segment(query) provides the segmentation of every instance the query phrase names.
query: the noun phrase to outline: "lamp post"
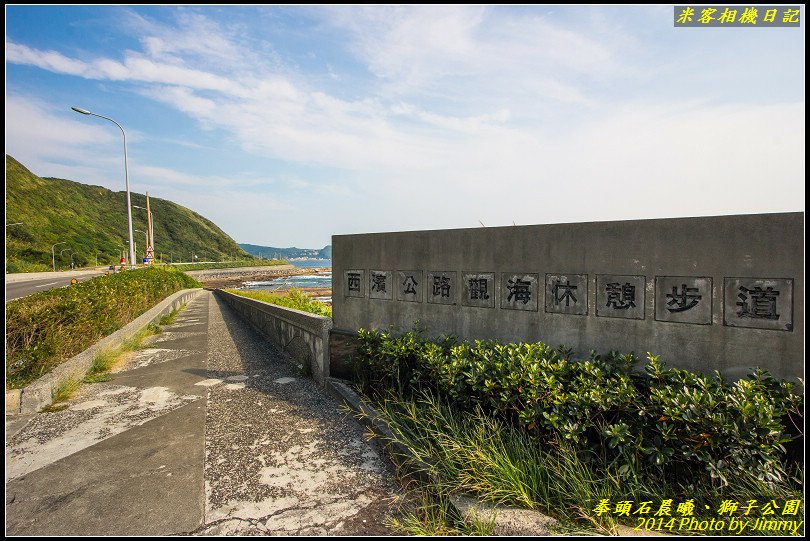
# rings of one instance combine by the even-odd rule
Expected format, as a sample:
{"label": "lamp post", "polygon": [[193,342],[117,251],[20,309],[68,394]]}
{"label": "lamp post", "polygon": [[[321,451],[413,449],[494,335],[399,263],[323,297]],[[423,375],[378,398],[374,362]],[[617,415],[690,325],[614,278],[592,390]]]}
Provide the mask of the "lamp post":
{"label": "lamp post", "polygon": [[[55,252],[54,250],[56,245],[64,244],[67,242],[60,242],[53,245],[52,246],[52,264],[53,272],[56,272],[55,265]],[[60,255],[61,257],[61,252]]]}
{"label": "lamp post", "polygon": [[[146,242],[147,249],[148,249],[149,243],[149,236],[148,232],[145,232],[141,230],[134,229],[135,232],[139,232],[145,234]],[[146,252],[144,255],[144,258],[146,258]]]}
{"label": "lamp post", "polygon": [[67,248],[60,251],[60,259],[62,255],[65,251],[72,252],[72,249]]}
{"label": "lamp post", "polygon": [[128,178],[128,167],[127,158],[126,137],[125,132],[122,126],[113,119],[76,107],[71,107],[72,110],[80,114],[96,116],[113,122],[121,130],[123,137],[124,155],[125,175],[126,197],[128,222],[129,244],[130,266],[131,270],[135,268],[135,260],[133,232],[131,202]]}

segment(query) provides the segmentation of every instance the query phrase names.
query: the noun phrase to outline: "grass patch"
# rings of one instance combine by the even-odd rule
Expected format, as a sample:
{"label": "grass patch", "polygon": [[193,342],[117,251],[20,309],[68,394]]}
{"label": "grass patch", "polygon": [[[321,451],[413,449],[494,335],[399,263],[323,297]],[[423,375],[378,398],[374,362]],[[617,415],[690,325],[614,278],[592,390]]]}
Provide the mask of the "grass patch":
{"label": "grass patch", "polygon": [[93,363],[82,381],[86,383],[96,383],[109,381],[113,379],[109,372],[125,353],[141,350],[145,347],[144,340],[149,337],[161,333],[160,327],[154,324],[150,324],[135,335],[124,341],[120,347],[99,352],[95,355]]}
{"label": "grass patch", "polygon": [[491,536],[494,528],[494,516],[492,521],[486,521],[474,518],[469,522],[464,521],[450,503],[449,495],[433,487],[422,487],[414,491],[416,502],[416,510],[404,512],[398,517],[391,518],[389,524],[394,529],[404,534],[414,536]]}
{"label": "grass patch", "polygon": [[[761,504],[774,500],[782,506],[787,500],[802,500],[803,470],[799,467],[791,475],[798,484],[768,482],[757,478],[757,472],[741,473],[731,478],[727,486],[697,485],[687,482],[671,483],[664,479],[652,480],[635,470],[624,478],[611,474],[609,465],[596,450],[582,454],[567,442],[558,440],[541,445],[524,430],[511,425],[478,407],[472,412],[460,412],[428,391],[412,399],[388,398],[375,404],[397,440],[425,463],[439,483],[422,489],[426,492],[416,512],[394,522],[394,526],[403,532],[414,535],[450,535],[462,533],[456,517],[449,514],[444,495],[454,493],[470,494],[480,500],[537,510],[558,519],[564,532],[617,535],[619,522],[614,514],[596,512],[601,502],[610,502],[611,511],[617,502],[650,502],[652,517],[664,500],[673,499],[672,517],[682,518],[675,513],[678,502],[694,502],[694,516],[698,521],[718,519],[717,511],[725,499],[744,503],[754,499]],[[741,506],[732,516],[752,523],[759,515],[759,510],[746,517]],[[762,518],[780,521],[796,520],[798,516],[782,516],[778,513]],[[621,517],[627,526],[636,527],[640,516]],[[699,533],[677,530],[677,519],[668,531],[678,534]]]}
{"label": "grass patch", "polygon": [[159,321],[159,325],[164,326],[172,324],[176,319],[180,312],[181,312],[186,308],[186,304],[184,303],[177,308],[173,310],[169,313],[161,317]]}
{"label": "grass patch", "polygon": [[69,400],[80,387],[81,381],[75,378],[69,378],[59,382],[56,388],[51,391],[52,404],[55,404]]}
{"label": "grass patch", "polygon": [[6,304],[6,389],[20,388],[49,372],[56,366],[85,350],[102,338],[121,328],[170,295],[182,289],[200,287],[197,281],[185,274],[172,269],[148,268],[102,276],[65,288],[58,288],[11,301]]}
{"label": "grass patch", "polygon": [[61,403],[59,404],[52,404],[41,408],[40,413],[50,413],[55,412],[62,411],[68,408],[68,404]]}
{"label": "grass patch", "polygon": [[226,289],[225,291],[249,298],[277,305],[312,313],[318,315],[328,317],[332,317],[332,306],[307,296],[301,289],[292,289],[282,292],[256,291],[249,291]]}

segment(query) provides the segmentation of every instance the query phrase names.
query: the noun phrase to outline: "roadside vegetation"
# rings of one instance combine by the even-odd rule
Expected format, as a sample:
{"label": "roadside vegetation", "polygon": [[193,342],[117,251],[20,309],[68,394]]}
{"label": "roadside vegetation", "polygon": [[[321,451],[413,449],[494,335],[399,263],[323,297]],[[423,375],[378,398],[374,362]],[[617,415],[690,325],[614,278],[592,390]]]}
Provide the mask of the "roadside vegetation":
{"label": "roadside vegetation", "polygon": [[125,354],[143,349],[147,338],[162,333],[161,326],[172,324],[179,313],[187,306],[183,304],[176,309],[165,315],[159,320],[159,324],[149,324],[117,347],[100,351],[95,354],[93,362],[82,380],[72,377],[60,381],[52,392],[50,404],[42,408],[40,412],[53,412],[60,411],[68,407],[66,403],[78,391],[82,383],[89,384],[109,381],[113,379],[110,372],[122,359]]}
{"label": "roadside vegetation", "polygon": [[[82,381],[84,383],[96,383],[111,380],[110,370],[119,362],[124,354],[140,350],[144,348],[144,342],[146,338],[162,333],[160,326],[155,324],[150,324],[133,336],[126,340],[118,347],[98,352],[95,356],[92,364]],[[160,325],[168,325],[175,319],[180,310],[178,308],[160,319]]]}
{"label": "roadside vegetation", "polygon": [[172,265],[181,271],[187,271],[217,269],[225,269],[249,267],[274,266],[289,264],[286,260],[270,259],[260,259],[220,262],[190,263],[176,263]]}
{"label": "roadside vegetation", "polygon": [[56,366],[88,348],[102,338],[121,328],[176,291],[201,286],[198,282],[184,273],[172,269],[147,268],[102,276],[64,288],[53,289],[6,303],[6,389],[19,388],[47,373]]}
{"label": "roadside vegetation", "polygon": [[[718,375],[708,376],[666,367],[657,356],[649,355],[643,371],[632,370],[638,359],[614,352],[577,363],[565,347],[552,348],[544,344],[502,344],[491,341],[460,343],[451,338],[430,342],[413,331],[398,336],[387,332],[360,330],[356,363],[358,388],[376,405],[396,437],[439,482],[425,489],[436,496],[431,507],[420,510],[423,527],[435,519],[441,496],[450,493],[466,493],[488,501],[535,509],[559,519],[569,530],[615,533],[619,523],[651,529],[677,533],[729,534],[733,531],[685,531],[676,504],[689,502],[696,522],[735,518],[751,523],[759,517],[782,522],[800,519],[802,514],[780,514],[788,501],[803,501],[803,465],[800,452],[789,453],[803,447],[803,401],[790,384],[759,370],[747,379],[729,384]],[[646,501],[650,512],[621,516],[614,511],[620,502],[632,502],[633,510]],[[673,507],[670,515],[654,515],[668,499]],[[771,500],[779,507],[773,516],[762,510]],[[413,521],[404,531],[417,533]]]}
{"label": "roadside vegetation", "polygon": [[293,288],[282,292],[260,291],[250,291],[227,289],[225,291],[249,298],[277,305],[312,313],[318,315],[328,317],[332,317],[332,307],[325,303],[312,298],[306,295],[302,290]]}

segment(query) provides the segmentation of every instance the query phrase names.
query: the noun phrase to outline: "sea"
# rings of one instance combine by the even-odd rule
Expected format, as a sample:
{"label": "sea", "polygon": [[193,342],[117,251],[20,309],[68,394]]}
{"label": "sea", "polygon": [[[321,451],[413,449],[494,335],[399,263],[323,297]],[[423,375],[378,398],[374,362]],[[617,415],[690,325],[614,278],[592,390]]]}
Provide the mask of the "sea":
{"label": "sea", "polygon": [[[253,290],[257,289],[266,290],[282,290],[294,288],[331,288],[332,284],[332,276],[331,272],[326,272],[315,275],[301,275],[284,277],[263,281],[247,281],[238,289]],[[289,262],[299,268],[331,268],[332,264],[331,259],[304,259],[302,260],[293,260]],[[330,302],[332,297],[318,297],[319,300]]]}

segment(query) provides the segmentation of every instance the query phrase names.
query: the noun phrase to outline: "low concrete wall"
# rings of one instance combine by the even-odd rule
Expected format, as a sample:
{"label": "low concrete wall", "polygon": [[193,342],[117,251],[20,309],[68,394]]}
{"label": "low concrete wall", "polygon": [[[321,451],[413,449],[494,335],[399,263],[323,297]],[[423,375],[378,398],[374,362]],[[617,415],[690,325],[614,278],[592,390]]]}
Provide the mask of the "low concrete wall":
{"label": "low concrete wall", "polygon": [[333,236],[333,318],[335,329],[352,332],[359,328],[410,329],[417,320],[429,335],[453,334],[466,340],[539,341],[573,348],[576,357],[586,357],[590,350],[632,352],[643,358],[648,351],[660,355],[667,365],[711,373],[715,368],[730,378],[743,377],[756,365],[784,378],[802,377],[804,371],[804,213],[749,215],[501,227]]}
{"label": "low concrete wall", "polygon": [[329,358],[329,334],[333,321],[329,318],[244,297],[217,289],[214,293],[229,305],[241,316],[272,342],[282,348],[298,363],[310,367],[313,377],[320,385],[324,385],[330,373]]}
{"label": "low concrete wall", "polygon": [[71,378],[82,379],[92,365],[96,354],[101,351],[114,348],[133,336],[150,324],[158,322],[162,316],[171,312],[181,305],[189,302],[203,290],[199,288],[182,290],[165,299],[160,303],[131,322],[123,328],[104,338],[86,350],[63,363],[50,372],[22,389],[8,391],[6,397],[6,413],[35,413],[43,407],[51,403],[52,391],[58,386],[60,382]]}

